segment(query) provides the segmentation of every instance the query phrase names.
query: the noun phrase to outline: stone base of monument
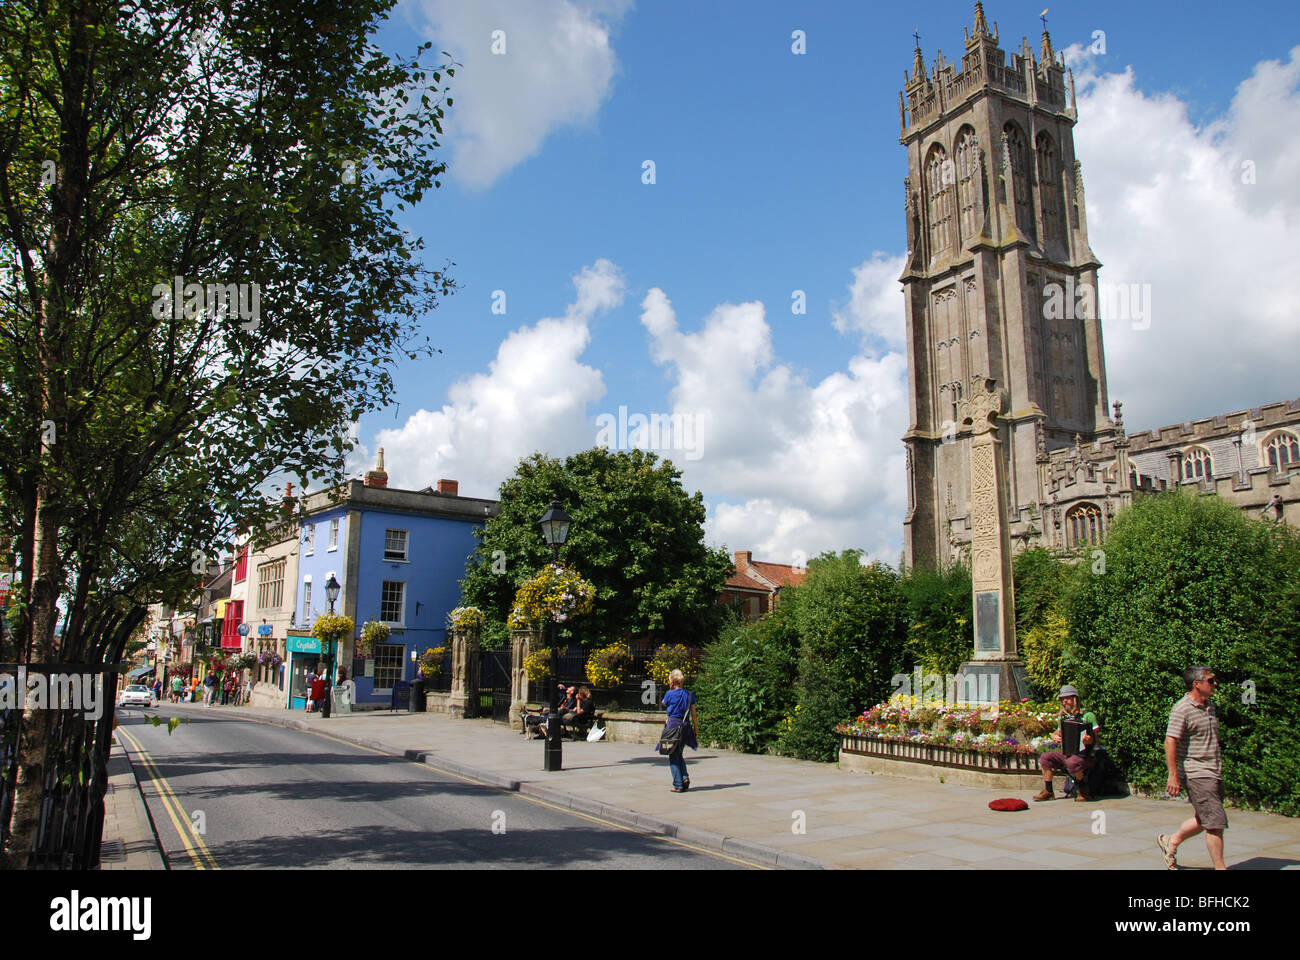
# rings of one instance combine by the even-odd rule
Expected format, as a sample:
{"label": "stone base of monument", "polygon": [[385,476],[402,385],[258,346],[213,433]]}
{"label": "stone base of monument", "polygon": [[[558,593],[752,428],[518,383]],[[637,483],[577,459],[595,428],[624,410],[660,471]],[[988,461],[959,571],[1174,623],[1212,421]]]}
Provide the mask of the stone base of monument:
{"label": "stone base of monument", "polygon": [[1043,779],[1036,754],[1011,754],[985,753],[972,749],[897,741],[865,735],[841,735],[839,765],[841,770],[876,774],[880,773],[917,779],[1010,791],[1040,789]]}
{"label": "stone base of monument", "polygon": [[1026,663],[1018,658],[990,658],[970,660],[963,663],[957,675],[957,700],[972,703],[982,703],[996,704],[1002,701],[1017,703],[1026,699],[1035,700],[1035,692],[1028,678]]}

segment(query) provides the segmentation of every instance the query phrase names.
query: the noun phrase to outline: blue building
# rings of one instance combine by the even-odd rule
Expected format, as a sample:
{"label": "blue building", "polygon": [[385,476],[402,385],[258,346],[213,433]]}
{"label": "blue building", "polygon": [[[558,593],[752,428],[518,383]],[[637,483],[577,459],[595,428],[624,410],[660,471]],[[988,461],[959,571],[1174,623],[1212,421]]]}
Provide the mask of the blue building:
{"label": "blue building", "polygon": [[[331,611],[325,587],[332,574],[342,586],[334,610],[352,618],[358,631],[335,654],[335,668],[344,667],[355,682],[357,706],[389,704],[394,681],[414,679],[415,661],[425,650],[447,644],[446,615],[460,603],[460,582],[477,543],[473,531],[498,510],[497,501],[459,496],[457,481],[440,480],[435,488],[416,491],[388,489],[381,448],[376,469],[336,489],[310,495],[304,504],[306,517],[301,528],[295,620],[298,628],[289,631],[286,654],[290,709],[303,709],[307,699],[306,677],[323,661],[320,643],[309,635],[314,618]],[[381,620],[390,627],[390,637],[366,658],[355,658],[356,639],[363,622]]]}

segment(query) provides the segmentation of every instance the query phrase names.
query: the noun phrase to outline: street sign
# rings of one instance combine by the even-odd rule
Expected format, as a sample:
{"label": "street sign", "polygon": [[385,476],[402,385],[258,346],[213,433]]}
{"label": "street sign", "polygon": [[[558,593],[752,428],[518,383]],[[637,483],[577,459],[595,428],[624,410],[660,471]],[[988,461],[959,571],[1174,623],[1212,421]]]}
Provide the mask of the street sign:
{"label": "street sign", "polygon": [[246,623],[240,623],[237,629],[238,635],[242,637],[248,636],[250,632],[250,626]]}
{"label": "street sign", "polygon": [[259,636],[271,636],[273,633],[273,625],[267,624],[263,624],[257,626],[257,632]]}

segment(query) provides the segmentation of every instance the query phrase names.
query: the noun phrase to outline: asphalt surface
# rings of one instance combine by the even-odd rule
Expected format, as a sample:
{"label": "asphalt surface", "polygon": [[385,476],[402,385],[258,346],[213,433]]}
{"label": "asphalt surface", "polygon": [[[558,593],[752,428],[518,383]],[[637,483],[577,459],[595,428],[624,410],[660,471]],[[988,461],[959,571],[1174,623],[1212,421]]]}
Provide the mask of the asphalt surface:
{"label": "asphalt surface", "polygon": [[146,711],[119,708],[119,741],[131,752],[165,856],[171,869],[521,869],[591,867],[603,869],[737,869],[752,866],[740,860],[633,830],[326,736],[212,714],[180,725],[169,735],[166,725],[154,727],[145,715],[168,715],[165,708]]}

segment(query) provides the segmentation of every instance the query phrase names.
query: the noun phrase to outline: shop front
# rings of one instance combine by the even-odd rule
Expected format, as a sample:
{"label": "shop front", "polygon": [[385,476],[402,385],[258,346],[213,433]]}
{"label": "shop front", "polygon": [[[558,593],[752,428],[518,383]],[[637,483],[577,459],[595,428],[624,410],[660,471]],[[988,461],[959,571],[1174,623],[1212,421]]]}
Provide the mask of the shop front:
{"label": "shop front", "polygon": [[304,635],[295,635],[290,631],[286,643],[286,651],[288,658],[288,686],[289,710],[305,709],[309,692],[307,678],[309,674],[322,672],[325,667],[320,639]]}

